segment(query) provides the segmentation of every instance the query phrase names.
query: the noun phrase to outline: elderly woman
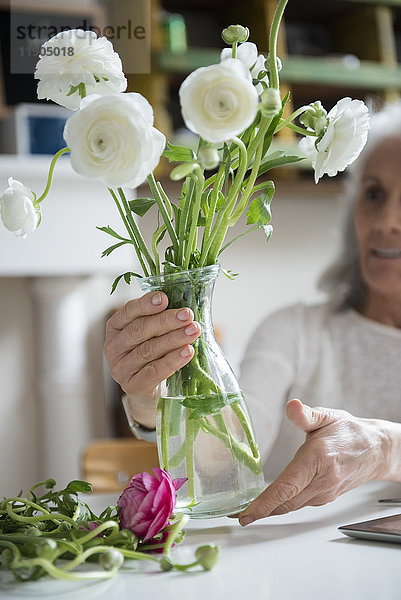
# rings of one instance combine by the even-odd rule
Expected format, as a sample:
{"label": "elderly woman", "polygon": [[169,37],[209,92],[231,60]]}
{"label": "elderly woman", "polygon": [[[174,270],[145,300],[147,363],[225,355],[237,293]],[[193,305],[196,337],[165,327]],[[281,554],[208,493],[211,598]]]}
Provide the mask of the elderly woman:
{"label": "elderly woman", "polygon": [[[249,343],[241,369],[241,384],[254,421],[267,478],[278,477],[240,516],[240,524],[245,525],[259,518],[298,509],[306,505],[321,505],[368,480],[381,479],[401,481],[401,180],[399,172],[401,161],[401,108],[394,105],[373,118],[368,144],[354,168],[349,187],[350,198],[344,244],[341,259],[323,277],[322,284],[329,291],[330,301],[318,306],[299,305],[281,310],[267,318],[259,327]],[[167,310],[167,297],[158,291],[130,302],[112,317],[108,324],[105,351],[113,375],[129,396],[129,409],[133,419],[149,428],[155,427],[153,391],[156,385],[190,360],[193,353],[191,344],[201,332],[189,309]],[[331,408],[309,408],[317,405]],[[307,405],[293,398],[302,398]]]}

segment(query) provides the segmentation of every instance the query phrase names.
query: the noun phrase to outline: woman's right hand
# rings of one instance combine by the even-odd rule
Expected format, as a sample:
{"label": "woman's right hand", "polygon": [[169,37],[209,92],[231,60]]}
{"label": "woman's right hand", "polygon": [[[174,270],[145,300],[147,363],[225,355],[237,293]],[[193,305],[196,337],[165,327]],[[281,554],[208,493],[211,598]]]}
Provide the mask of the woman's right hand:
{"label": "woman's right hand", "polygon": [[142,398],[152,396],[157,385],[191,360],[194,350],[190,344],[200,335],[200,325],[193,320],[194,314],[189,308],[167,309],[169,298],[162,292],[157,291],[148,293],[141,297],[130,301],[112,315],[106,324],[106,336],[104,351],[112,376],[129,396]]}

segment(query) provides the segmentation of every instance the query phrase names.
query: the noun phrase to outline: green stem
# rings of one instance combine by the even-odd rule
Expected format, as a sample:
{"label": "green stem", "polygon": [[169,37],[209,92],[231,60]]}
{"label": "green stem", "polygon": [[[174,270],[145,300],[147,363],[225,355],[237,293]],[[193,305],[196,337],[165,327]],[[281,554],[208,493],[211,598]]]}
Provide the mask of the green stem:
{"label": "green stem", "polygon": [[242,447],[234,439],[230,433],[227,434],[212,426],[209,421],[205,418],[202,422],[201,428],[207,433],[209,433],[217,437],[237,459],[250,469],[254,474],[261,474],[261,465],[260,460],[253,457],[247,450],[246,446]]}
{"label": "green stem", "polygon": [[175,254],[176,256],[178,253],[178,239],[175,231],[170,217],[168,213],[162,196],[154,178],[153,173],[149,174],[147,179],[150,187],[155,199],[161,214],[170,236]]}
{"label": "green stem", "polygon": [[296,125],[292,123],[290,123],[286,126],[290,129],[296,132],[306,136],[310,136],[317,137],[317,136],[316,132],[310,131]]}
{"label": "green stem", "polygon": [[170,416],[172,399],[168,398],[160,398],[161,405],[161,460],[163,469],[169,470],[169,445],[170,423]]}
{"label": "green stem", "polygon": [[111,534],[107,537],[107,541],[111,541],[113,539],[118,535],[119,531],[119,526],[117,522],[111,520],[105,522],[101,524],[95,529],[94,529],[84,536],[79,538],[79,543],[84,544],[91,540],[104,531],[108,529],[112,529]]}
{"label": "green stem", "polygon": [[155,275],[156,267],[140,231],[140,230],[133,216],[129,205],[122,188],[118,188],[118,192],[126,212],[126,217],[132,230],[134,234],[138,244],[141,251],[145,257],[149,265],[151,273]]}
{"label": "green stem", "polygon": [[220,165],[220,166],[215,183],[211,192],[210,198],[209,213],[206,219],[206,224],[204,229],[202,242],[201,249],[202,254],[207,241],[209,238],[215,214],[218,197],[224,182],[225,172],[224,165]]}
{"label": "green stem", "polygon": [[189,234],[186,248],[184,264],[184,269],[188,269],[193,248],[198,224],[199,213],[201,205],[201,201],[203,190],[204,180],[204,176],[199,166],[195,171],[195,200],[192,207],[191,216],[191,221]]}
{"label": "green stem", "polygon": [[10,498],[8,502],[6,508],[7,514],[13,519],[19,522],[26,523],[32,523],[49,520],[57,522],[58,521],[65,521],[71,524],[76,528],[78,526],[75,520],[65,515],[58,513],[50,513],[42,507],[35,505],[34,507],[38,506],[37,510],[41,511],[45,514],[34,516],[22,516],[16,513],[10,505],[9,501],[15,501],[17,500],[25,502],[29,507],[35,504],[26,500],[14,498]]}
{"label": "green stem", "polygon": [[270,81],[270,86],[278,90],[279,88],[279,79],[277,63],[277,41],[280,24],[286,6],[289,0],[279,0],[273,19],[270,31],[269,42],[269,53],[270,71],[269,75]]}
{"label": "green stem", "polygon": [[254,458],[259,459],[260,457],[258,446],[254,437],[247,417],[242,408],[238,402],[233,402],[231,405],[232,410],[236,415],[245,433],[248,442],[252,452]]}
{"label": "green stem", "polygon": [[293,121],[298,117],[305,112],[310,109],[310,105],[304,105],[293,112],[290,116],[285,119],[281,119],[278,125],[275,130],[275,134],[276,133],[281,129],[286,126]]}
{"label": "green stem", "polygon": [[189,418],[191,410],[186,409],[186,416],[185,414],[186,422],[185,449],[186,469],[188,492],[188,497],[195,499],[195,478],[194,455],[194,445],[195,441],[194,434],[194,420]]}
{"label": "green stem", "polygon": [[189,519],[188,515],[182,513],[179,518],[179,519],[172,527],[166,541],[163,554],[168,555],[170,551],[175,540],[180,532],[186,525]]}
{"label": "green stem", "polygon": [[112,189],[108,188],[109,191],[114,200],[123,222],[132,241],[138,258],[141,264],[145,277],[148,277],[150,273],[149,272],[144,260],[138,244],[134,234],[128,222],[124,212],[116,195]]}
{"label": "green stem", "polygon": [[241,234],[240,234],[231,240],[222,247],[220,249],[217,256],[218,257],[230,246],[236,241],[241,238],[258,229],[259,229],[259,225],[255,225],[254,227],[250,228],[246,231]]}
{"label": "green stem", "polygon": [[216,259],[218,251],[224,238],[227,227],[226,223],[230,213],[235,204],[242,185],[247,168],[248,160],[248,155],[247,150],[243,142],[238,137],[233,137],[232,141],[239,147],[239,163],[238,170],[231,185],[227,198],[226,205],[224,209],[220,211],[208,240],[207,240],[199,262],[200,267],[205,266],[206,263],[213,264]]}
{"label": "green stem", "polygon": [[237,58],[237,49],[238,43],[236,40],[232,45],[232,58]]}
{"label": "green stem", "polygon": [[69,147],[65,147],[65,148],[60,149],[53,157],[50,164],[47,182],[45,189],[40,197],[35,202],[40,203],[47,195],[50,189],[52,181],[53,174],[56,162],[64,153],[69,152],[70,152],[70,148]]}
{"label": "green stem", "polygon": [[249,199],[253,192],[253,187],[255,183],[258,173],[262,157],[263,147],[262,142],[258,147],[256,153],[254,163],[248,181],[246,188],[242,195],[241,200],[238,204],[235,210],[230,217],[228,223],[230,226],[234,225],[242,214],[246,207]]}
{"label": "green stem", "polygon": [[195,186],[193,179],[188,178],[187,180],[189,183],[183,207],[181,213],[179,231],[180,231],[179,250],[177,263],[177,267],[183,265],[184,252],[186,243],[184,238],[186,234],[187,230],[188,219],[192,202],[192,197],[194,192]]}
{"label": "green stem", "polygon": [[50,575],[58,579],[73,581],[83,581],[97,579],[109,579],[113,577],[117,574],[118,570],[117,568],[113,569],[110,571],[98,571],[75,573],[71,573],[55,566],[48,560],[38,557],[39,558],[14,561],[12,567],[13,569],[24,568],[28,569],[39,566]]}

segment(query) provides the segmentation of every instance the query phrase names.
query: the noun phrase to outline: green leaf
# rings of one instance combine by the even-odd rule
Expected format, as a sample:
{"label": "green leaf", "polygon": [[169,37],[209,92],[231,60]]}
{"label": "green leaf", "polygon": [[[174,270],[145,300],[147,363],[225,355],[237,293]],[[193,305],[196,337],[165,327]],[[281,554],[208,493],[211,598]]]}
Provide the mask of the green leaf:
{"label": "green leaf", "polygon": [[167,142],[168,149],[164,151],[162,155],[167,158],[168,158],[169,162],[185,162],[193,160],[195,158],[195,154],[193,150],[189,148],[175,145]]}
{"label": "green leaf", "polygon": [[131,241],[121,236],[116,232],[109,226],[104,226],[106,227],[95,227],[99,230],[109,234],[111,236],[124,241],[129,242]]}
{"label": "green leaf", "polygon": [[247,225],[256,223],[261,226],[268,225],[271,220],[271,215],[270,204],[275,190],[274,183],[271,181],[266,183],[266,187],[260,196],[253,199],[249,206],[247,214]]}
{"label": "green leaf", "polygon": [[274,153],[268,157],[268,160],[264,161],[260,166],[257,176],[258,177],[270,170],[274,168],[282,166],[288,164],[298,162],[305,159],[303,157],[295,156],[288,156],[284,155],[276,158],[272,158],[273,154],[277,153]]}
{"label": "green leaf", "polygon": [[224,269],[222,268],[221,270],[222,272],[228,279],[233,280],[240,274],[238,273],[233,273],[231,269]]}
{"label": "green leaf", "polygon": [[200,214],[199,214],[198,218],[197,227],[205,227],[206,225],[206,217],[205,217]]}
{"label": "green leaf", "polygon": [[88,493],[92,491],[92,486],[89,482],[78,480],[74,480],[70,482],[69,482],[66,488],[64,489],[68,492],[73,493],[81,492],[82,493]]}
{"label": "green leaf", "polygon": [[109,247],[103,251],[101,257],[109,256],[113,251],[119,247],[128,243],[131,243],[127,241],[123,241]]}
{"label": "green leaf", "polygon": [[125,281],[129,285],[132,277],[143,278],[143,276],[139,274],[132,272],[126,272],[126,273],[119,275],[114,281],[112,285],[110,294],[112,294],[115,290],[118,284],[123,277]]}
{"label": "green leaf", "polygon": [[193,396],[188,396],[179,402],[185,407],[192,409],[189,418],[190,420],[200,419],[206,416],[219,413],[224,406],[232,404],[232,403],[243,399],[243,394],[229,393],[227,394],[205,394]]}
{"label": "green leaf", "polygon": [[220,210],[223,206],[225,202],[226,197],[225,196],[223,193],[224,192],[219,191],[218,193],[215,211],[216,213],[220,211]]}
{"label": "green leaf", "polygon": [[164,237],[167,230],[167,227],[163,224],[153,233],[152,240],[152,246],[156,249],[158,245],[162,240]]}
{"label": "green leaf", "polygon": [[154,198],[137,198],[129,201],[129,205],[131,209],[131,211],[140,216],[144,216],[146,213],[156,202]]}
{"label": "green leaf", "polygon": [[201,201],[201,207],[202,211],[206,218],[208,217],[210,206],[210,196],[212,191],[210,188],[209,190],[205,190],[202,194]]}

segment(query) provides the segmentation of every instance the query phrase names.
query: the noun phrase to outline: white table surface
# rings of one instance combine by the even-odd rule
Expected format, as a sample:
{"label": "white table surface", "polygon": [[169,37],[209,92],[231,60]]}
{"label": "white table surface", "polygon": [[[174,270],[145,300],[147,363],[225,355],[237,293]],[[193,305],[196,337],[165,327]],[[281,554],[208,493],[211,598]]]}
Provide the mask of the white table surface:
{"label": "white table surface", "polygon": [[[122,569],[116,578],[108,581],[80,584],[49,579],[21,584],[7,581],[0,572],[0,599],[7,600],[22,597],[28,598],[86,600],[104,599],[135,600],[142,598],[153,598],[161,594],[163,599],[251,600],[335,600],[397,600],[401,599],[401,545],[397,544],[350,539],[339,532],[337,527],[349,523],[401,513],[401,505],[384,505],[377,502],[380,497],[401,497],[401,484],[368,483],[342,496],[332,503],[321,507],[308,507],[287,515],[271,517],[242,528],[232,519],[193,520],[188,524],[186,540],[174,551],[181,561],[191,562],[195,548],[201,544],[215,542],[221,547],[221,558],[213,571],[170,572],[163,573],[151,563],[129,563],[132,567]],[[97,496],[90,500],[95,512],[116,500],[114,496]]]}

